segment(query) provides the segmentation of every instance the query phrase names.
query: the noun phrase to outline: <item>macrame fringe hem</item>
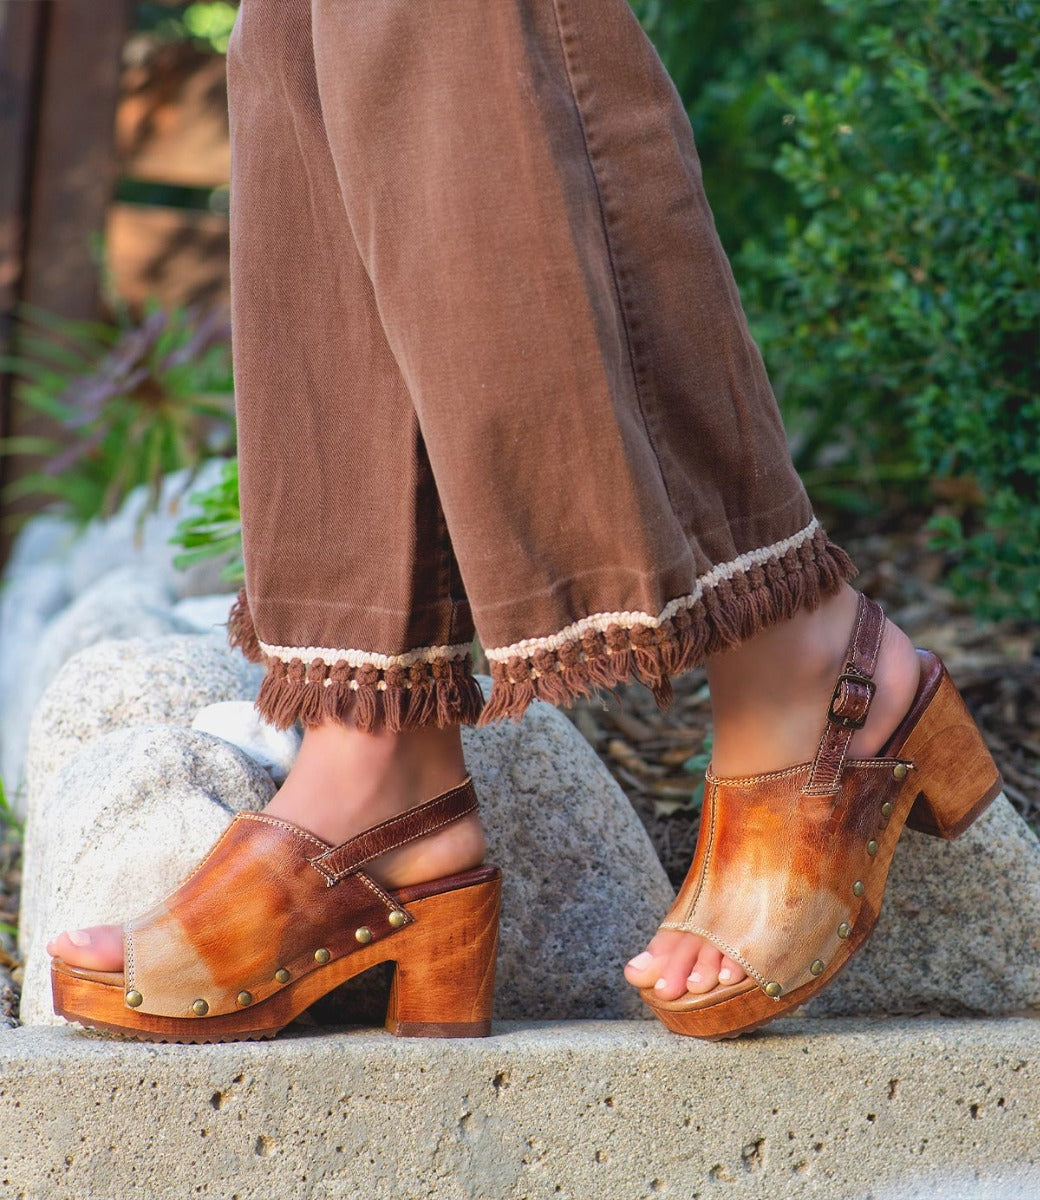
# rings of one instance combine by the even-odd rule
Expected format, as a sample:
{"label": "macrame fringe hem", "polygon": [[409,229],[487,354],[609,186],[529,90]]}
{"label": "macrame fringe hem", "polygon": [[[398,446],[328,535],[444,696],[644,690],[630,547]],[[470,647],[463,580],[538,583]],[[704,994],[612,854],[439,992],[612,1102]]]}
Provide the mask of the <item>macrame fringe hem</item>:
{"label": "macrame fringe hem", "polygon": [[518,721],[536,698],[562,708],[602,690],[635,681],[647,686],[662,709],[674,699],[671,678],[700,664],[707,655],[735,646],[769,626],[815,606],[857,573],[848,556],[819,529],[814,536],[781,555],[720,581],[659,624],[610,625],[605,631],[591,630],[561,646],[491,663],[492,691],[487,703],[473,675],[470,656],[387,667],[297,659],[287,662],[262,653],[243,588],[228,615],[228,640],[251,661],[264,663],[267,669],[255,706],[264,718],[281,730],[299,721],[307,727],[332,719],[367,732],[381,727],[393,732],[433,725],[476,724],[483,727],[507,718]]}
{"label": "macrame fringe hem", "polygon": [[700,664],[706,656],[735,646],[774,623],[791,617],[804,608],[812,609],[857,573],[849,557],[819,529],[812,538],[776,557],[720,582],[659,624],[610,625],[605,631],[591,630],[556,649],[537,650],[532,655],[491,662],[493,690],[477,724],[485,726],[506,718],[519,720],[533,700],[543,700],[556,706],[569,706],[579,698],[635,680],[648,687],[660,708],[667,708],[673,698],[671,678]]}
{"label": "macrame fringe hem", "polygon": [[283,730],[298,721],[309,727],[331,720],[368,732],[379,729],[397,732],[433,725],[438,727],[476,723],[484,706],[484,696],[473,675],[470,658],[436,658],[431,661],[383,668],[370,664],[355,666],[343,661],[329,663],[320,658],[284,660],[264,654],[256,634],[244,589],[239,592],[228,618],[228,641],[251,661],[263,663],[268,668],[254,705],[266,721]]}

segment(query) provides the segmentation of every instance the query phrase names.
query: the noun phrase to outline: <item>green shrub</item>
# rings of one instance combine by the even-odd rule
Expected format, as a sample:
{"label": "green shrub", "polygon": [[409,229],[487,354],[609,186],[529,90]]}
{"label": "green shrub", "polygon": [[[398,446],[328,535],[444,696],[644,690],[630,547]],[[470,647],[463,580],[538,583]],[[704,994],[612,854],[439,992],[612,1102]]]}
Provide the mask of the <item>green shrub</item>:
{"label": "green shrub", "polygon": [[950,554],[952,585],[983,614],[1040,617],[1040,392],[1038,388],[1040,128],[1040,5],[1034,0],[968,4],[945,0],[829,0],[835,38],[848,56],[827,87],[798,92],[789,87],[782,72],[770,81],[792,115],[794,138],[780,153],[777,169],[795,190],[806,213],[789,219],[789,244],[780,256],[745,251],[758,279],[777,284],[765,336],[767,359],[783,363],[778,382],[801,466],[822,491],[879,501],[879,485],[899,480],[930,509],[933,539]]}
{"label": "green shrub", "polygon": [[149,304],[139,320],[123,314],[118,325],[66,319],[23,305],[15,333],[16,354],[0,358],[0,368],[17,376],[16,398],[61,428],[61,436],[12,436],[0,442],[2,454],[30,456],[35,469],[4,489],[4,500],[35,494],[55,502],[78,523],[113,514],[129,491],[142,483],[148,486],[150,504],[142,508],[142,516],[158,502],[163,475],[185,467],[194,468],[207,458],[231,453],[234,447],[234,410],[228,322],[224,312],[190,309],[169,311]]}
{"label": "green shrub", "polygon": [[221,571],[221,578],[238,585],[244,578],[242,551],[238,464],[237,459],[231,459],[224,464],[219,481],[208,489],[191,495],[191,499],[197,507],[197,511],[180,522],[171,541],[183,548],[183,552],[174,558],[174,566],[184,570],[197,563],[213,557],[231,556]]}

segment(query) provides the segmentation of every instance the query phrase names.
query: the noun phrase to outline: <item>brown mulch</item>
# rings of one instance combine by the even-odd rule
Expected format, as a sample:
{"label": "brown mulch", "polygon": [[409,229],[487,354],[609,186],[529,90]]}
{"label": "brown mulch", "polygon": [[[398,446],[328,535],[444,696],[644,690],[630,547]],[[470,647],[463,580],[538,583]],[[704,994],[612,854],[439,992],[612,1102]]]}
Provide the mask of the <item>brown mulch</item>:
{"label": "brown mulch", "polygon": [[[855,584],[883,604],[889,614],[919,644],[941,655],[974,714],[1003,773],[1009,800],[1040,835],[1040,632],[1035,627],[1012,623],[986,624],[968,614],[938,582],[943,560],[926,548],[924,537],[914,533],[890,533],[844,542],[861,572]],[[648,691],[634,684],[620,691],[620,703],[609,697],[581,702],[571,713],[573,721],[602,758],[636,809],[673,883],[679,885],[690,863],[696,841],[703,770],[710,752],[710,708],[704,674],[700,669],[675,680],[675,702],[669,710],[660,713]]]}

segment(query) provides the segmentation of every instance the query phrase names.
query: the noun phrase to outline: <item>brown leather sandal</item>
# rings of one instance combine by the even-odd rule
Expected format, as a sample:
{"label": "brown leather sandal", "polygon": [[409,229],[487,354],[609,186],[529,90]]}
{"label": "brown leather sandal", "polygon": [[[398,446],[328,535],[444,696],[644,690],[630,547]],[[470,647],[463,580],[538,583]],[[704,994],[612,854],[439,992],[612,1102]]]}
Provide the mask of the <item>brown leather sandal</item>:
{"label": "brown leather sandal", "polygon": [[207,856],[170,897],[124,927],[125,972],[97,972],[52,959],[52,987],[55,1012],[69,1020],[144,1040],[198,1043],[271,1037],[327,992],[379,962],[396,963],[385,1026],[396,1035],[472,1037],[489,1034],[499,921],[500,871],[487,865],[420,885],[385,891],[363,869],[367,863],[476,810],[477,802],[470,778],[463,784],[334,848],[290,823],[258,813],[239,813]]}
{"label": "brown leather sandal", "polygon": [[692,866],[662,927],[694,933],[712,943],[747,972],[744,981],[666,1002],[651,989],[641,989],[642,998],[666,1026],[679,1033],[710,1039],[735,1036],[759,1027],[801,1005],[832,980],[871,933],[877,919],[894,850],[904,825],[947,839],[958,837],[1002,791],[1002,779],[966,707],[937,655],[919,650],[921,681],[910,709],[878,758],[851,759],[846,756],[854,731],[863,727],[875,690],[874,675],[885,619],[878,605],[861,596],[855,630],[832,698],[820,746],[812,763],[749,778],[720,778],[708,773],[699,839]]}

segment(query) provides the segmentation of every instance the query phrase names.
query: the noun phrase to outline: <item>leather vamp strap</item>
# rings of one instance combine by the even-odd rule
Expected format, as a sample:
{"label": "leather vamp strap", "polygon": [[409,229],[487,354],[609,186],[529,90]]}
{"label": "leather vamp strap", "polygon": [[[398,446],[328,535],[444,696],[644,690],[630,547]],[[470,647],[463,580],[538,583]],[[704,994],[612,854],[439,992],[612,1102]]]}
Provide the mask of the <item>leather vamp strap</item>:
{"label": "leather vamp strap", "polygon": [[807,796],[833,795],[839,791],[848,750],[855,732],[864,727],[876,687],[873,677],[877,666],[884,625],[884,614],[879,605],[860,593],[856,624],[846,653],[846,661],[836,684],[828,710],[826,723],[804,791]]}

